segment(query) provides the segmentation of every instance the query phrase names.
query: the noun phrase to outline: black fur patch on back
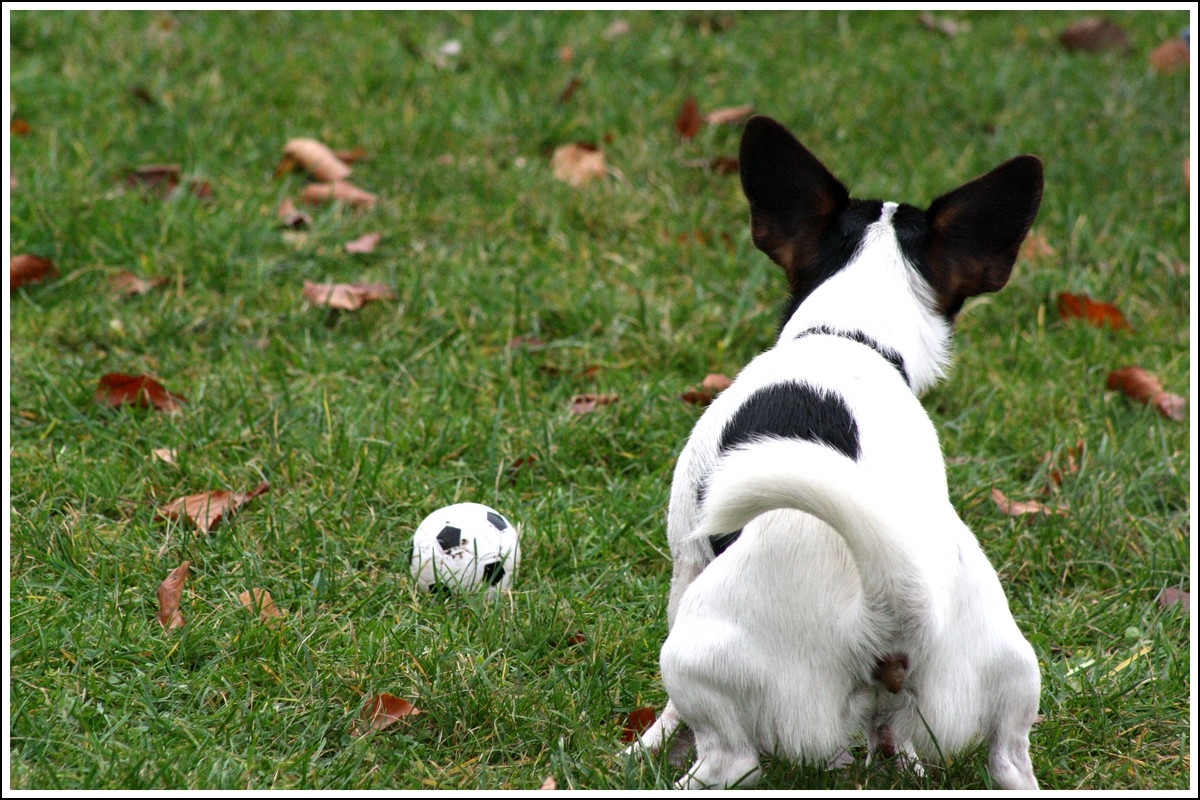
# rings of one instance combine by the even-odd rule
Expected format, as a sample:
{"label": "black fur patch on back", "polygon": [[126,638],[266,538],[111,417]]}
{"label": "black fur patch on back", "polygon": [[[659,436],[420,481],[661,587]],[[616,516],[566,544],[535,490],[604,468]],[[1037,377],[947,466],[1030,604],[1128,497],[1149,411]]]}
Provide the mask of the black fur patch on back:
{"label": "black fur patch on back", "polygon": [[796,339],[811,335],[831,335],[849,339],[865,345],[874,350],[886,360],[893,365],[911,389],[911,382],[902,357],[896,350],[882,345],[873,338],[858,330],[850,331],[842,331],[826,326],[819,326],[803,331],[796,335]]}
{"label": "black fur patch on back", "polygon": [[813,259],[805,268],[790,275],[790,298],[783,311],[780,327],[781,331],[798,307],[815,289],[850,263],[861,245],[868,226],[879,220],[883,206],[882,200],[851,200],[848,206],[840,212],[822,236]]}

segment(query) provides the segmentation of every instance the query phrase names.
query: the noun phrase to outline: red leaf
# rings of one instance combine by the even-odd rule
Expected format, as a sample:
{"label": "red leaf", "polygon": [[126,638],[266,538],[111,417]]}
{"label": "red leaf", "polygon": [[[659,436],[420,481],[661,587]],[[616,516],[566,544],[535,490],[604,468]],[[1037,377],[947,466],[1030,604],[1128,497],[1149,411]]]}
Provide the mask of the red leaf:
{"label": "red leaf", "polygon": [[22,118],[14,118],[10,123],[10,134],[14,136],[24,136],[29,135],[32,131],[32,127],[28,121]]}
{"label": "red leaf", "polygon": [[576,415],[580,415],[590,413],[600,406],[615,403],[618,399],[617,394],[581,394],[573,397],[571,402],[570,413]]}
{"label": "red leaf", "polygon": [[371,232],[362,235],[356,239],[346,243],[344,247],[348,253],[359,254],[365,254],[372,253],[382,238],[382,234],[377,232]]}
{"label": "red leaf", "polygon": [[188,576],[190,561],[184,561],[167,576],[160,584],[157,590],[157,595],[159,604],[158,621],[164,627],[169,629],[183,627],[186,623],[180,611],[180,602],[184,585]]}
{"label": "red leaf", "polygon": [[316,284],[306,280],[304,286],[304,295],[311,303],[349,311],[358,310],[368,302],[395,298],[395,293],[387,285],[379,283],[327,284]]}
{"label": "red leaf", "polygon": [[715,398],[712,392],[697,390],[688,390],[680,395],[680,399],[687,403],[692,405],[707,406],[711,404]]}
{"label": "red leaf", "polygon": [[231,492],[223,490],[216,490],[187,496],[175,499],[161,510],[160,518],[175,519],[185,517],[194,523],[200,533],[208,533],[222,518],[227,511],[231,514],[250,500],[269,490],[269,483],[263,482],[249,492]]}
{"label": "red leaf", "polygon": [[10,291],[14,291],[21,286],[40,282],[44,280],[56,277],[59,273],[51,260],[43,257],[29,254],[19,254],[10,257]]}
{"label": "red leaf", "polygon": [[388,693],[382,693],[368,699],[365,703],[360,713],[359,719],[352,727],[350,732],[351,736],[359,736],[374,730],[381,730],[393,724],[403,717],[423,713],[408,700],[395,697]]}
{"label": "red leaf", "polygon": [[656,709],[652,707],[641,707],[630,711],[623,728],[622,741],[628,743],[636,741],[640,735],[656,721]]}
{"label": "red leaf", "polygon": [[680,111],[675,124],[676,130],[681,139],[689,140],[695,137],[703,125],[703,120],[700,115],[695,96],[689,96]]}
{"label": "red leaf", "polygon": [[1157,599],[1159,606],[1164,609],[1168,608],[1173,605],[1177,605],[1181,606],[1184,613],[1190,613],[1190,593],[1174,587],[1168,587],[1161,592]]}
{"label": "red leaf", "polygon": [[1036,501],[1014,501],[1007,498],[999,488],[992,488],[992,498],[1001,511],[1010,516],[1020,516],[1032,514],[1050,515],[1054,514],[1066,517],[1067,513],[1063,508],[1050,507]]}
{"label": "red leaf", "polygon": [[1111,304],[1094,301],[1085,295],[1076,295],[1068,293],[1059,293],[1058,298],[1058,308],[1060,316],[1064,319],[1079,318],[1084,319],[1094,326],[1101,327],[1107,324],[1115,330],[1133,330],[1120,310]]}
{"label": "red leaf", "polygon": [[1109,51],[1126,51],[1132,46],[1128,35],[1122,27],[1107,17],[1088,17],[1080,20],[1068,26],[1059,37],[1060,43],[1069,51],[1089,52],[1094,53]]}
{"label": "red leaf", "polygon": [[99,378],[99,387],[95,394],[96,401],[101,404],[116,407],[123,405],[130,405],[143,408],[153,408],[171,413],[179,412],[186,401],[185,397],[170,392],[153,378],[143,375],[134,376],[118,373],[108,373]]}
{"label": "red leaf", "polygon": [[1165,391],[1156,377],[1139,366],[1131,366],[1112,371],[1106,379],[1106,389],[1119,390],[1129,398],[1155,407],[1163,416],[1176,421],[1185,420],[1186,399],[1180,396]]}
{"label": "red leaf", "polygon": [[1162,74],[1172,74],[1187,66],[1190,60],[1190,50],[1188,45],[1182,38],[1173,38],[1162,43],[1151,53],[1149,59],[1152,66],[1156,71]]}

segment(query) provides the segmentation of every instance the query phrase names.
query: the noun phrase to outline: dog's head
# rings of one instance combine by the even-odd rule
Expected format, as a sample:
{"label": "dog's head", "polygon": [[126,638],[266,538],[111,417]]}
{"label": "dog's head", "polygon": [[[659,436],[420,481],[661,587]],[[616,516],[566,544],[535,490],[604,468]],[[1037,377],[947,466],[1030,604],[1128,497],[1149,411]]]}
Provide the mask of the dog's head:
{"label": "dog's head", "polygon": [[743,188],[750,204],[754,244],[786,270],[792,295],[789,314],[815,290],[854,260],[868,226],[883,219],[891,224],[904,259],[927,283],[932,310],[951,323],[967,298],[1002,288],[1008,280],[1021,244],[1038,212],[1044,176],[1040,160],[1024,154],[937,198],[924,212],[914,206],[851,199],[845,186],[782,125],[768,117],[756,116],[747,123],[740,147],[740,171]]}

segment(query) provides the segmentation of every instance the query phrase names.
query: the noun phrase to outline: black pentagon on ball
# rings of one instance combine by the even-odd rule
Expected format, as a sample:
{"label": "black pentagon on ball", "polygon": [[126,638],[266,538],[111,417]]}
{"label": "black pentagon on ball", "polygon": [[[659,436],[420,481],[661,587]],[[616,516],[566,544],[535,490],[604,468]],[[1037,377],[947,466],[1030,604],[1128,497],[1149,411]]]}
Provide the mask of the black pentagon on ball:
{"label": "black pentagon on ball", "polygon": [[486,515],[489,522],[497,529],[502,531],[508,527],[507,523],[503,517],[497,513],[490,510]]}
{"label": "black pentagon on ball", "polygon": [[459,546],[461,542],[461,529],[448,525],[443,528],[436,538],[442,550],[447,552],[455,547]]}
{"label": "black pentagon on ball", "polygon": [[502,562],[497,561],[488,564],[484,567],[483,574],[484,581],[490,586],[496,586],[503,579],[505,572]]}

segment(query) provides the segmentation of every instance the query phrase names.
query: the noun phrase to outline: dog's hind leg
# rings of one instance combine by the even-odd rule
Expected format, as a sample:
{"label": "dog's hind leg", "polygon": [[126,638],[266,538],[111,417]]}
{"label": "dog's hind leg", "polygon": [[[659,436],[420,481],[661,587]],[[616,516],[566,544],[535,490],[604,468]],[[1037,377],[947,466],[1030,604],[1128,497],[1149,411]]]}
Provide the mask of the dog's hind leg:
{"label": "dog's hind leg", "polygon": [[758,783],[762,773],[756,749],[747,743],[738,745],[719,740],[711,733],[698,733],[696,734],[698,758],[689,770],[676,784],[677,789],[748,788]]}

